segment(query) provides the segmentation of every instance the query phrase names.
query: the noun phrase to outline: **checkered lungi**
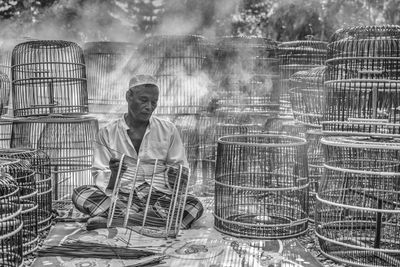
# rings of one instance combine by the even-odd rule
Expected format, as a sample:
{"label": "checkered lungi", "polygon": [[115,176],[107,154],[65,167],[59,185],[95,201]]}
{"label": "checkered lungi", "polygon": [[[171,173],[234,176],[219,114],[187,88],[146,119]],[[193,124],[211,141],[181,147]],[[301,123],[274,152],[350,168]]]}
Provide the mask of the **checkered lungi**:
{"label": "checkered lungi", "polygon": [[[111,198],[107,195],[95,185],[84,185],[73,190],[72,201],[76,208],[85,214],[92,216],[98,216],[107,217],[109,208],[111,203]],[[153,188],[151,193],[150,202],[148,209],[148,216],[161,222],[165,221],[171,199],[171,195],[164,193]],[[129,222],[140,223],[137,214],[143,212],[145,208],[150,186],[146,182],[138,187],[134,190],[132,205],[130,208]],[[190,228],[191,224],[199,218],[200,218],[204,210],[202,203],[198,199],[191,195],[188,195],[186,200],[181,227],[184,229]],[[116,203],[116,209],[114,215],[119,217],[123,217],[128,202],[129,194],[119,192],[119,198]]]}

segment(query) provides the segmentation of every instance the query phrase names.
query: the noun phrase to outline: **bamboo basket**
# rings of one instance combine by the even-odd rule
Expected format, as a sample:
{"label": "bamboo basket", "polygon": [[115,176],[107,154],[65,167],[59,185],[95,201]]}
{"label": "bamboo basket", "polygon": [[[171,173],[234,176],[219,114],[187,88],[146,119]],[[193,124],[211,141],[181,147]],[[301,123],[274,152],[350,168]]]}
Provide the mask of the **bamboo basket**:
{"label": "bamboo basket", "polygon": [[399,155],[400,143],[399,135],[398,138],[353,136],[354,137],[326,137],[321,140],[325,157],[324,172],[317,196],[317,209],[315,217],[315,232],[319,242],[322,254],[336,261],[356,266],[398,266],[400,257],[398,234],[400,230],[399,220],[400,178],[400,159]]}
{"label": "bamboo basket", "polygon": [[76,43],[58,40],[40,40],[21,43],[14,47],[12,54],[12,69],[11,67],[12,79],[13,109],[14,117],[19,117],[54,114],[82,114],[88,112],[88,102],[86,72],[85,62],[82,49]]}
{"label": "bamboo basket", "polygon": [[305,139],[281,135],[261,134],[257,135],[237,135],[225,136],[218,139],[217,157],[215,177],[215,194],[214,227],[220,232],[239,237],[268,239],[290,238],[306,233],[308,225],[308,191],[309,187],[307,157],[307,143]]}
{"label": "bamboo basket", "polygon": [[38,233],[38,223],[37,212],[38,208],[37,197],[38,192],[35,179],[35,172],[33,171],[28,161],[9,158],[0,158],[0,168],[4,172],[10,175],[14,179],[18,186],[20,191],[20,203],[22,207],[21,214],[23,224],[22,233],[22,253],[24,257],[36,251],[38,247],[39,236]]}
{"label": "bamboo basket", "polygon": [[37,200],[38,206],[37,210],[38,222],[38,232],[40,233],[50,228],[51,226],[53,214],[52,213],[52,182],[50,162],[50,158],[41,150],[25,148],[26,149],[0,149],[0,157],[19,159],[28,162],[30,167],[35,173],[35,180],[37,191]]}
{"label": "bamboo basket", "polygon": [[400,26],[390,25],[382,26],[362,26],[340,29],[333,34],[328,45],[327,73],[325,82],[326,98],[326,103],[323,116],[325,121],[346,121],[353,118],[366,119],[386,119],[393,123],[399,122],[398,115],[395,111],[400,103],[399,85],[400,47]]}
{"label": "bamboo basket", "polygon": [[22,243],[22,233],[23,223],[21,215],[22,207],[20,203],[20,190],[14,179],[2,169],[0,172],[0,201],[1,205],[0,214],[0,265],[6,267],[18,267],[23,266]]}
{"label": "bamboo basket", "polygon": [[10,96],[11,83],[8,77],[5,73],[1,72],[0,73],[0,117],[3,115],[8,113],[8,108]]}

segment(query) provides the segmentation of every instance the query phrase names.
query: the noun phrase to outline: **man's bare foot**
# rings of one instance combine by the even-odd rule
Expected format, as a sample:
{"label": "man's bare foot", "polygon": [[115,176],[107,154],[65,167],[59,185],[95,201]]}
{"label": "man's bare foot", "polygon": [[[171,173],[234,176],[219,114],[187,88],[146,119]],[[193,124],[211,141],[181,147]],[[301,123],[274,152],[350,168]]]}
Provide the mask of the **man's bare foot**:
{"label": "man's bare foot", "polygon": [[107,228],[107,218],[99,216],[95,216],[88,219],[86,227],[87,230],[93,230],[101,228]]}

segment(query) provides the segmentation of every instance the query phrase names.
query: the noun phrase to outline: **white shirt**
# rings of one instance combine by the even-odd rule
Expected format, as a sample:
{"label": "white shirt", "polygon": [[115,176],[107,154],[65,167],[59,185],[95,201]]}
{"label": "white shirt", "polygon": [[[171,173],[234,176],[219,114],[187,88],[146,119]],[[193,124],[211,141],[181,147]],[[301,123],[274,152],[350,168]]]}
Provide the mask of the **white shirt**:
{"label": "white shirt", "polygon": [[[139,150],[139,154],[135,149],[129,137],[127,132],[129,128],[125,121],[124,116],[111,122],[99,130],[96,140],[93,145],[94,149],[92,167],[91,169],[95,185],[108,194],[111,194],[110,190],[105,191],[109,181],[111,173],[109,166],[109,161],[111,157],[120,159],[123,154],[138,160],[138,154],[141,161],[151,161],[158,159],[161,163],[172,164],[180,164],[188,168],[188,163],[186,158],[185,149],[178,131],[174,124],[166,120],[153,116],[150,119]],[[153,182],[154,187],[161,191],[166,191],[165,180],[160,180]]]}

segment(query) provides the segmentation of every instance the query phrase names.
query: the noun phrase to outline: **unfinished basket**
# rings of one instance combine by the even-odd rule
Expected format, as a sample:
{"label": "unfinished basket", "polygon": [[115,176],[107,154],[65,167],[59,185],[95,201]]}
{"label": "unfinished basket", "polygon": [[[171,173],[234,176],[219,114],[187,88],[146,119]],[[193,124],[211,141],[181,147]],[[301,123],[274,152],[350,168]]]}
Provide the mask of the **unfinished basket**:
{"label": "unfinished basket", "polygon": [[26,42],[19,44],[13,49],[12,56],[12,88],[14,116],[19,117],[36,115],[61,114],[80,114],[88,112],[88,100],[86,80],[86,71],[84,58],[82,49],[76,43],[58,40],[40,40]]}
{"label": "unfinished basket", "polygon": [[265,238],[270,239],[294,237],[306,233],[308,225],[308,188],[307,143],[305,139],[281,135],[261,134],[257,135],[239,135],[225,136],[218,139],[217,159],[215,177],[215,198],[214,225],[217,230],[233,236],[251,238]]}
{"label": "unfinished basket", "polygon": [[388,26],[362,26],[340,29],[333,34],[328,46],[327,72],[325,84],[326,96],[326,104],[324,112],[324,121],[346,121],[350,118],[373,119],[388,119],[392,122],[399,122],[399,115],[395,111],[400,103],[399,83],[400,75],[399,69],[400,63],[400,26],[392,25]]}
{"label": "unfinished basket", "polygon": [[37,196],[38,210],[37,208],[38,224],[38,229],[39,233],[50,228],[52,221],[52,180],[50,168],[50,158],[43,151],[35,149],[23,148],[25,149],[0,149],[0,157],[19,159],[28,162],[30,167],[35,173],[35,178],[36,186],[38,191]]}
{"label": "unfinished basket", "polygon": [[325,156],[324,172],[317,196],[317,206],[315,218],[315,232],[319,241],[321,252],[326,256],[336,261],[357,266],[400,266],[400,243],[398,239],[400,212],[399,208],[400,190],[400,139],[383,137],[328,137],[321,140]]}
{"label": "unfinished basket", "polygon": [[22,234],[22,250],[23,256],[25,256],[36,251],[38,247],[39,236],[38,235],[38,226],[37,209],[38,211],[37,196],[38,192],[35,179],[35,172],[33,171],[28,161],[9,158],[0,158],[0,169],[11,176],[16,182],[20,190],[20,203],[22,207],[21,214],[23,223]]}
{"label": "unfinished basket", "polygon": [[84,44],[84,52],[87,71],[88,89],[88,97],[89,109],[91,113],[123,113],[127,107],[123,109],[126,105],[126,101],[125,96],[131,76],[126,70],[128,62],[136,51],[136,44],[125,42],[109,42],[103,41],[101,42],[88,42]]}
{"label": "unfinished basket", "polygon": [[138,53],[141,57],[133,65],[132,73],[144,74],[150,74],[156,77],[160,87],[160,96],[157,109],[155,111],[156,114],[194,114],[198,113],[202,105],[203,97],[207,96],[208,90],[209,80],[203,69],[207,54],[207,45],[204,38],[200,36],[159,35],[146,38],[138,47]]}
{"label": "unfinished basket", "polygon": [[113,226],[117,226],[124,227],[144,235],[155,237],[174,238],[178,235],[181,226],[188,190],[188,186],[190,175],[189,170],[181,165],[172,166],[158,160],[146,160],[134,159],[122,154],[117,177],[111,199],[111,205],[108,216],[108,227]]}
{"label": "unfinished basket", "polygon": [[0,265],[6,267],[21,267],[23,262],[22,247],[22,232],[23,224],[21,216],[22,206],[20,203],[20,191],[18,186],[14,179],[8,174],[3,171],[5,170],[0,170],[0,201],[1,205],[0,214]]}
{"label": "unfinished basket", "polygon": [[289,92],[290,96],[290,100],[292,107],[293,115],[296,120],[315,127],[319,127],[321,122],[324,105],[324,85],[326,66],[322,66],[294,73],[290,78],[290,88]]}
{"label": "unfinished basket", "polygon": [[51,170],[53,177],[53,203],[56,208],[70,207],[73,188],[93,183],[90,169],[92,164],[92,143],[98,130],[98,124],[96,119],[84,116],[79,117],[58,116],[54,115],[49,117],[23,118],[14,120],[13,125],[13,132],[11,142],[11,148],[27,148],[40,149],[48,155],[50,159]]}

